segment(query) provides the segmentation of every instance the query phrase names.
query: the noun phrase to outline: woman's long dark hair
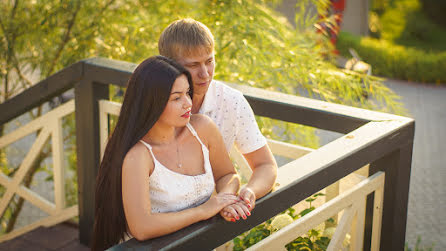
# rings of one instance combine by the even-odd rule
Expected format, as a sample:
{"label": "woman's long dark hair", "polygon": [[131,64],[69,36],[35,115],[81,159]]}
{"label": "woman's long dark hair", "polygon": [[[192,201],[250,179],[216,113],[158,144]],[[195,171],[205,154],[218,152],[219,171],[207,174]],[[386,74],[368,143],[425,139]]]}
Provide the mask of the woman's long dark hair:
{"label": "woman's long dark hair", "polygon": [[188,71],[177,63],[163,56],[154,56],[143,61],[134,71],[129,80],[118,120],[114,131],[107,144],[102,162],[101,162],[96,182],[95,197],[95,213],[94,232],[92,250],[104,250],[118,243],[126,237],[127,231],[127,222],[124,213],[122,195],[122,166],[124,158],[128,152],[153,126],[159,118],[168,102],[173,84],[180,75],[186,75],[188,80],[192,97],[193,87],[191,77]]}

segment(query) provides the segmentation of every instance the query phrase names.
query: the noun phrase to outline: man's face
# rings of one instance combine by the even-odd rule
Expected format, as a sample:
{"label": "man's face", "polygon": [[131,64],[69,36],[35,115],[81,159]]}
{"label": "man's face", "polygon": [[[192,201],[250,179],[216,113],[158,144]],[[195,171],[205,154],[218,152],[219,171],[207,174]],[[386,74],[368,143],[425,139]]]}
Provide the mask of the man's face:
{"label": "man's face", "polygon": [[188,70],[191,74],[194,87],[194,94],[202,95],[206,94],[213,77],[215,66],[214,52],[209,53],[204,49],[199,48],[188,55],[179,57],[177,61]]}

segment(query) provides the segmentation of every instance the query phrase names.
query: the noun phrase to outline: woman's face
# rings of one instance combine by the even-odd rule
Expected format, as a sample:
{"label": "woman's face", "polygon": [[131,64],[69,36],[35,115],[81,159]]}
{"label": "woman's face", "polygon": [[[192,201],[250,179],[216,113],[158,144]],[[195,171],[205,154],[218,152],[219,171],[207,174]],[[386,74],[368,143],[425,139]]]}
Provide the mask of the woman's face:
{"label": "woman's face", "polygon": [[165,108],[158,121],[158,123],[162,123],[168,125],[178,127],[184,126],[188,123],[190,119],[192,103],[190,95],[189,96],[190,90],[189,83],[185,75],[183,74],[176,79],[172,87],[171,93],[167,104]]}

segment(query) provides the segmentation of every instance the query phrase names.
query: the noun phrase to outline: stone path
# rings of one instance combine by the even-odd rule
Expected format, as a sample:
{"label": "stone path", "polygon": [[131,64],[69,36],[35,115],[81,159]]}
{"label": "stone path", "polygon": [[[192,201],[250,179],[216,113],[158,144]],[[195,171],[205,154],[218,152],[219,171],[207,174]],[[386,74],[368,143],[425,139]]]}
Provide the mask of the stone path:
{"label": "stone path", "polygon": [[406,239],[410,247],[414,246],[418,236],[421,236],[422,244],[427,245],[435,244],[435,250],[446,250],[446,240],[445,236],[446,232],[446,86],[436,86],[432,84],[424,84],[393,80],[389,80],[384,83],[400,96],[410,114],[410,117],[415,118],[416,124],[409,196],[409,203]]}

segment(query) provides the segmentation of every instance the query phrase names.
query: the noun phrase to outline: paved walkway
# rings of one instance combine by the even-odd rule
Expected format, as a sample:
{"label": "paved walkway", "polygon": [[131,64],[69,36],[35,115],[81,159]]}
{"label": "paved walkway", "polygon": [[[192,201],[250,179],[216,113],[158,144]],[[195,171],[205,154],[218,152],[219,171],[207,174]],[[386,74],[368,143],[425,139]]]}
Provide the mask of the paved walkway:
{"label": "paved walkway", "polygon": [[412,248],[419,235],[423,244],[430,245],[435,242],[435,250],[446,250],[446,240],[445,236],[446,232],[446,86],[439,86],[393,80],[388,80],[385,84],[402,97],[402,100],[410,113],[410,117],[415,118],[416,123],[414,149],[413,154],[409,198],[408,220],[407,225],[406,240],[409,244]]}

